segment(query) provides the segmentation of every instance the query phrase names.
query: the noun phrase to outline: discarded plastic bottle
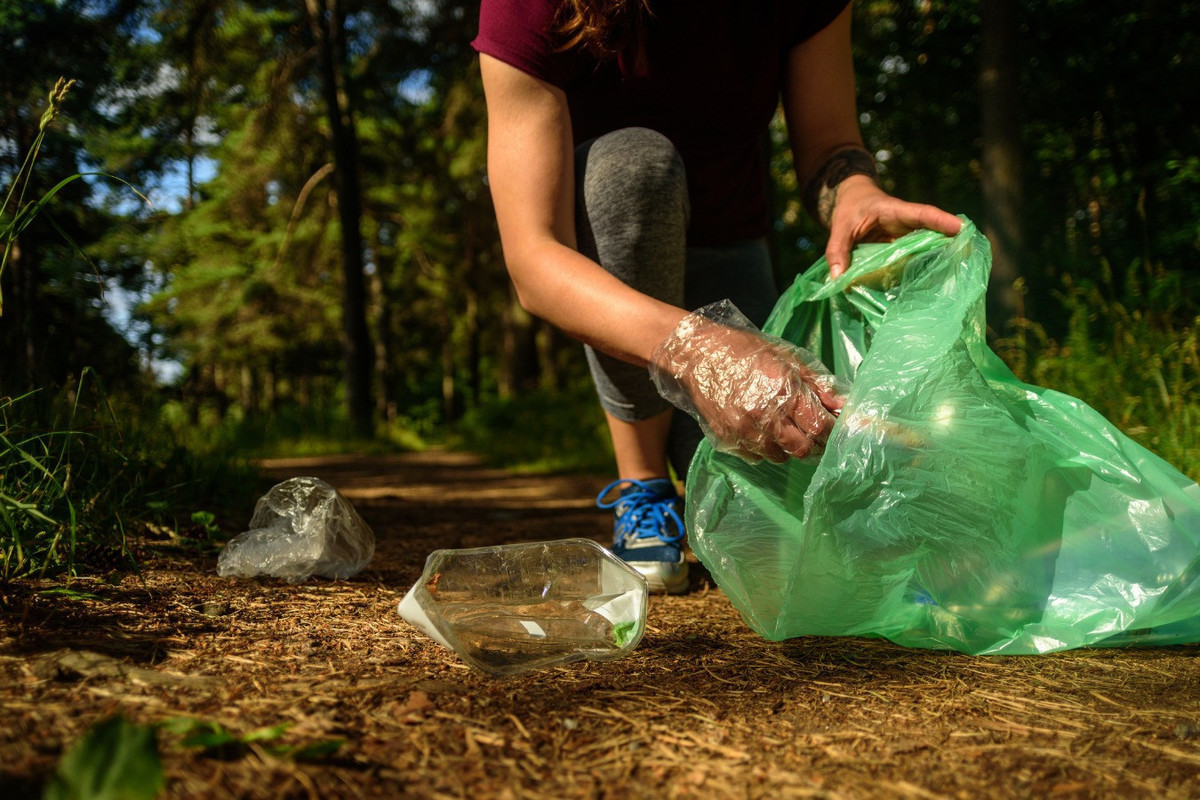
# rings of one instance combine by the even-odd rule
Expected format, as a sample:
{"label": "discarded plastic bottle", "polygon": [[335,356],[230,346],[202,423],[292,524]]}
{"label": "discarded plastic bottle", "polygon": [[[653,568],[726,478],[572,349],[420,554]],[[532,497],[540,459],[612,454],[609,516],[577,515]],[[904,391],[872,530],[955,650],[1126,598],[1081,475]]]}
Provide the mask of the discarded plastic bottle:
{"label": "discarded plastic bottle", "polygon": [[595,541],[577,538],[513,545],[434,551],[427,559],[424,573],[399,604],[399,615],[454,652],[469,665],[492,675],[507,676],[581,660],[610,660],[628,655],[640,641],[645,629],[648,589],[644,577]]}

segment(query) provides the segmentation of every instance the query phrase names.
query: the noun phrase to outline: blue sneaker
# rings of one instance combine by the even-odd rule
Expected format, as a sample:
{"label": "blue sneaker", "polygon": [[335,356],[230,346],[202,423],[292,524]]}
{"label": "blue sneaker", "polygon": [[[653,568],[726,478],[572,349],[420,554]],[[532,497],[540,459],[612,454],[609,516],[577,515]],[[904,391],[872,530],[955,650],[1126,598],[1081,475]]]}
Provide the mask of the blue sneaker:
{"label": "blue sneaker", "polygon": [[[614,542],[612,551],[646,577],[650,590],[678,594],[685,592],[689,586],[686,562],[683,551],[686,534],[681,514],[682,501],[669,478],[646,480],[622,479],[612,482],[598,496],[597,505],[601,508],[614,510]],[[616,487],[621,487],[618,496],[612,500],[605,499]]]}

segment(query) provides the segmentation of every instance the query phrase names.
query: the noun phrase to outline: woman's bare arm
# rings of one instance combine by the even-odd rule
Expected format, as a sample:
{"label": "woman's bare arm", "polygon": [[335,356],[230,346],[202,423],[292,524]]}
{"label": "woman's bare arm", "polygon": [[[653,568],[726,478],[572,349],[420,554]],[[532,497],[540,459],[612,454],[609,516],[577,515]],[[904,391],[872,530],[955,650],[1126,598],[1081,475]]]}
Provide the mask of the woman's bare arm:
{"label": "woman's bare arm", "polygon": [[564,92],[488,55],[481,55],[481,68],[488,109],[488,175],[507,266],[522,305],[530,312],[600,350],[636,364],[645,365],[653,349],[671,333],[686,312],[634,290],[574,249],[574,157],[570,118]]}
{"label": "woman's bare arm", "polygon": [[[783,100],[798,179],[803,187],[832,156],[845,149],[863,147],[856,111],[854,76],[850,37],[851,9],[849,5],[830,25],[792,50],[788,57]],[[956,216],[930,205],[911,203],[892,197],[878,187],[871,177],[855,174],[848,177],[822,199],[822,223],[831,230],[826,255],[833,277],[842,273],[849,266],[851,248],[856,242],[890,240],[913,230],[926,228],[954,236],[962,225]]]}

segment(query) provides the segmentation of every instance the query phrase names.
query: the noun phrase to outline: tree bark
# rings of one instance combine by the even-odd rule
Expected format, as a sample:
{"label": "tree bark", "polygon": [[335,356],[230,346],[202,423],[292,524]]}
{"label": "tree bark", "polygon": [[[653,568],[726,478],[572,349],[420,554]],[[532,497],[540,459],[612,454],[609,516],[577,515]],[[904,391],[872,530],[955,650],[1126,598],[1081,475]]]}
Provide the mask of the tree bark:
{"label": "tree bark", "polygon": [[376,405],[377,414],[389,431],[394,424],[397,412],[395,381],[395,357],[392,351],[392,316],[388,285],[389,275],[382,259],[377,257],[374,271],[371,276],[371,288],[375,303],[374,315],[375,323],[374,351],[375,355],[375,374],[377,378]]}
{"label": "tree bark", "polygon": [[540,388],[550,390],[560,390],[564,388],[564,384],[559,366],[558,356],[560,344],[562,338],[554,327],[543,321],[538,321],[535,339],[538,357],[538,371]]}
{"label": "tree bark", "polygon": [[1021,307],[1023,300],[1019,280],[1029,275],[1021,266],[1024,249],[1022,222],[1022,170],[1019,84],[1020,64],[1018,53],[1017,7],[1009,0],[981,0],[982,32],[980,94],[982,125],[982,183],[984,206],[984,231],[993,246],[993,262],[988,299],[988,318],[997,333],[1006,333],[1017,317],[1029,315],[1029,309]]}
{"label": "tree bark", "polygon": [[500,399],[509,399],[535,388],[538,382],[538,354],[536,337],[537,327],[533,318],[521,306],[510,283],[508,304],[502,316],[503,332],[503,363],[499,387]]}
{"label": "tree bark", "polygon": [[362,201],[359,177],[359,146],[345,68],[346,48],[344,11],[339,0],[305,0],[310,26],[317,46],[322,93],[330,126],[343,264],[342,331],[346,393],[349,418],[357,434],[369,438],[375,433],[371,389],[373,356],[366,316],[366,293],[361,215]]}
{"label": "tree bark", "polygon": [[[42,387],[38,367],[41,345],[37,323],[41,301],[41,282],[38,263],[37,244],[32,231],[27,231],[12,241],[6,266],[0,276],[0,345],[6,352],[0,363],[4,370],[0,377],[0,386],[6,394],[19,394],[31,389]],[[31,137],[19,118],[9,118],[4,121],[15,138],[15,154],[29,153]],[[31,176],[17,169],[20,163],[19,156],[12,166],[16,181],[25,180],[25,195],[36,196],[37,187],[30,187]],[[18,209],[15,203],[4,210],[13,215]],[[0,241],[0,253],[6,243]]]}
{"label": "tree bark", "polygon": [[475,287],[469,285],[466,290],[466,351],[467,382],[465,404],[466,408],[478,407],[482,390],[482,336],[480,322],[479,298]]}
{"label": "tree bark", "polygon": [[243,363],[240,367],[239,398],[240,404],[244,417],[251,417],[257,410],[257,390],[255,384],[255,373],[249,364]]}
{"label": "tree bark", "polygon": [[442,348],[442,393],[443,421],[450,424],[459,418],[455,375],[455,365],[452,341],[452,326],[447,322]]}
{"label": "tree bark", "polygon": [[274,414],[278,409],[278,390],[276,365],[275,361],[269,361],[261,377],[261,399],[260,406],[262,410],[268,414]]}

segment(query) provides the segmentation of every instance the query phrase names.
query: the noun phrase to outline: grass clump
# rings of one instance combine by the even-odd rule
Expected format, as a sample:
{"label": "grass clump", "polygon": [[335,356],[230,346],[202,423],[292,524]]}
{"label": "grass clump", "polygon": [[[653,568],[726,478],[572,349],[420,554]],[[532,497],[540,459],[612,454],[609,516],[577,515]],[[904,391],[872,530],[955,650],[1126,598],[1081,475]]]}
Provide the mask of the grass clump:
{"label": "grass clump", "polygon": [[1192,299],[1193,291],[1184,273],[1134,264],[1118,281],[1106,268],[1097,282],[1065,279],[1058,295],[1068,322],[1060,341],[1049,336],[1042,325],[1024,319],[1017,335],[998,344],[998,352],[1022,380],[1079,398],[1098,411],[1138,443],[1145,446],[1195,480],[1200,478],[1200,317]]}
{"label": "grass clump", "polygon": [[[86,371],[79,381],[48,400],[36,392],[13,398],[0,398],[0,582],[27,577],[74,576],[85,572],[136,569],[135,549],[130,545],[135,535],[151,528],[188,529],[211,538],[220,530],[210,506],[214,497],[233,507],[247,505],[261,484],[253,468],[218,452],[200,456],[179,447],[152,425],[142,425],[135,416],[123,431],[112,404],[93,374]],[[196,523],[198,513],[208,524]]]}
{"label": "grass clump", "polygon": [[268,413],[244,414],[238,409],[231,409],[224,415],[211,408],[190,408],[178,401],[169,401],[158,410],[158,422],[179,444],[196,453],[234,452],[249,459],[340,455],[351,452],[367,455],[424,450],[427,442],[402,420],[383,428],[371,439],[361,438],[340,408],[323,405],[282,404]]}
{"label": "grass clump", "polygon": [[171,432],[174,439],[191,451],[201,453],[235,452],[249,459],[300,457],[350,453],[373,454],[422,450],[427,446],[423,438],[401,420],[380,430],[374,438],[364,438],[357,434],[341,408],[331,406],[283,404],[269,412],[246,414],[237,409],[229,409],[224,415],[209,407],[190,408],[177,400],[163,404],[158,414],[159,425]]}
{"label": "grass clump", "polygon": [[455,427],[449,439],[450,445],[480,454],[488,463],[518,472],[547,474],[556,472],[603,473],[611,471],[613,463],[612,447],[602,411],[590,386],[584,384],[564,391],[541,391],[503,400],[493,400],[469,411]]}

